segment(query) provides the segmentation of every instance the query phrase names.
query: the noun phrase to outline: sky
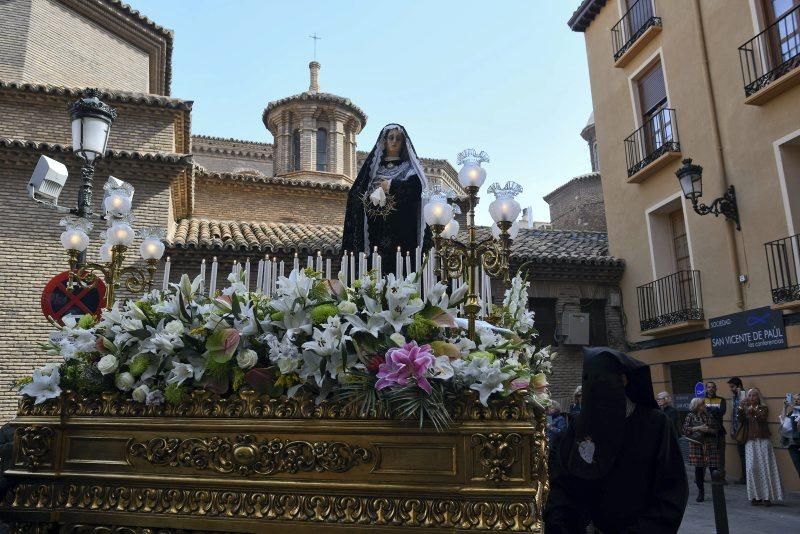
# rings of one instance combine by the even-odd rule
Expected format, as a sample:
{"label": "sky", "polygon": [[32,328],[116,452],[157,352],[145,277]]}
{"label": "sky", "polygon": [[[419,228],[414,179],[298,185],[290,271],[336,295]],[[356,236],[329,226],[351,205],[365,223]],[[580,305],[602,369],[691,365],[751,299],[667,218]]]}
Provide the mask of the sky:
{"label": "sky", "polygon": [[[349,98],[368,115],[367,125],[358,137],[359,150],[370,150],[382,126],[393,121],[405,126],[420,156],[449,160],[456,167],[457,152],[472,147],[489,153],[486,185],[513,180],[525,187],[518,199],[523,207],[533,206],[533,220],[549,221],[549,210],[542,197],[572,177],[591,171],[587,145],[579,135],[591,111],[591,98],[583,35],[569,30],[566,23],[579,0],[497,0],[493,2],[462,0],[405,0],[401,1],[325,0],[127,0],[133,8],[175,33],[173,59],[172,96],[193,101],[192,133],[269,142],[273,140],[260,119],[267,102],[308,90],[308,64],[314,53],[312,34],[319,35],[316,59],[321,63],[320,90]],[[491,222],[486,201],[478,208],[477,219],[482,225]]]}

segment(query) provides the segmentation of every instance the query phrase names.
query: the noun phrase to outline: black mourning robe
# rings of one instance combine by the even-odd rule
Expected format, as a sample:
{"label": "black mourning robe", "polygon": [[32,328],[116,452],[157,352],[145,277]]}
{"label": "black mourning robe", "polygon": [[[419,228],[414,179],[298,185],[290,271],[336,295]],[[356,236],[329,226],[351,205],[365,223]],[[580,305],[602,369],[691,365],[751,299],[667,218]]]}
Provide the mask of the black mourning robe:
{"label": "black mourning robe", "polygon": [[[583,392],[595,392],[595,406],[600,405],[602,409],[592,414],[590,398],[585,399],[581,417],[588,417],[571,425],[550,455],[550,492],[544,513],[546,534],[583,534],[589,521],[604,534],[673,534],[679,530],[688,498],[688,483],[675,429],[668,417],[658,408],[653,396],[649,368],[641,362],[619,352],[604,348],[585,350]],[[575,446],[586,436],[578,436],[582,431],[596,440],[596,464],[581,464]],[[623,409],[619,419],[615,419],[616,407],[603,396],[609,392],[608,396],[624,395],[635,407],[628,417]],[[628,385],[617,391],[609,379],[615,372],[628,376]],[[603,359],[608,365],[597,372],[597,358]]]}

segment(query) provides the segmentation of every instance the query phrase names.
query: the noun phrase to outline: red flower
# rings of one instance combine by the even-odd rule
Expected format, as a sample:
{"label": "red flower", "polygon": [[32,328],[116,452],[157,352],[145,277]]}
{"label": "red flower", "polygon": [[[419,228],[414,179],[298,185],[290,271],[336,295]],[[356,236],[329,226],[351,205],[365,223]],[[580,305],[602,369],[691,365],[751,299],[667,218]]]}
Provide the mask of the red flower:
{"label": "red flower", "polygon": [[382,355],[376,355],[371,356],[366,365],[367,370],[373,373],[377,373],[381,364],[385,363],[385,359]]}

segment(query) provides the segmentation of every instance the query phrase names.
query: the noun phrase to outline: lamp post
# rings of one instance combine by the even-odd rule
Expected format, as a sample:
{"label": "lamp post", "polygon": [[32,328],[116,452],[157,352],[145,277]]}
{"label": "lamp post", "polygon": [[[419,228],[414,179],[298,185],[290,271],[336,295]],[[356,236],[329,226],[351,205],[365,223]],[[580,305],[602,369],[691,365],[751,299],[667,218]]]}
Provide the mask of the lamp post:
{"label": "lamp post", "polygon": [[498,236],[479,241],[476,237],[474,210],[479,198],[478,193],[486,178],[486,172],[481,163],[490,161],[486,153],[468,149],[458,154],[458,162],[462,167],[459,172],[459,181],[466,191],[468,204],[467,221],[468,238],[464,244],[454,238],[458,230],[458,223],[453,220],[453,207],[447,203],[448,192],[436,185],[426,192],[428,200],[424,208],[425,221],[433,231],[440,275],[444,279],[466,276],[468,284],[468,292],[464,308],[468,321],[468,337],[475,341],[475,322],[480,308],[477,292],[476,269],[481,266],[490,277],[502,277],[508,283],[510,248],[512,237],[509,232],[521,209],[514,197],[522,191],[521,185],[509,181],[504,187],[494,183],[488,190],[497,196],[488,209],[499,231]]}
{"label": "lamp post", "polygon": [[164,233],[162,229],[146,229],[140,232],[143,238],[140,248],[140,254],[147,264],[146,269],[134,266],[123,266],[127,251],[133,243],[136,233],[131,224],[134,220],[130,213],[134,188],[128,183],[110,176],[104,187],[105,196],[103,204],[108,227],[103,233],[106,242],[99,249],[100,262],[88,262],[79,260],[89,245],[88,233],[92,230],[93,224],[86,218],[69,217],[62,219],[61,224],[67,228],[61,235],[61,243],[68,253],[70,269],[70,286],[93,283],[98,279],[102,279],[106,285],[105,308],[112,308],[116,291],[123,283],[129,291],[137,293],[152,289],[154,275],[165,248],[163,243]]}
{"label": "lamp post", "polygon": [[737,230],[741,230],[739,215],[734,186],[730,185],[724,195],[716,199],[709,205],[699,203],[699,199],[702,195],[702,167],[692,163],[692,159],[688,158],[682,161],[683,165],[676,173],[678,179],[685,198],[691,201],[694,211],[700,215],[712,214],[716,216],[723,215],[726,219],[735,222]]}

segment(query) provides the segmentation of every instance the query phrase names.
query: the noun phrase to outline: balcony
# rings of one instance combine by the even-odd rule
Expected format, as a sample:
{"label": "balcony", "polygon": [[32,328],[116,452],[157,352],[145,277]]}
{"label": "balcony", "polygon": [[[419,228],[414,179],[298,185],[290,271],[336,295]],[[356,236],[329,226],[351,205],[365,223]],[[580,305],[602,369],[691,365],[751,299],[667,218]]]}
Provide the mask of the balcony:
{"label": "balcony", "polygon": [[641,330],[643,335],[652,336],[705,326],[702,302],[700,272],[696,270],[684,270],[661,278],[637,288],[637,296]]}
{"label": "balcony", "polygon": [[746,104],[760,105],[789,89],[800,82],[800,5],[785,14],[759,34],[739,47],[740,61],[743,78]]}
{"label": "balcony", "polygon": [[612,47],[614,51],[614,66],[620,68],[628,64],[635,55],[661,31],[661,18],[654,16],[652,0],[638,0],[611,29],[612,35]]}
{"label": "balcony", "polygon": [[765,243],[765,246],[773,307],[783,309],[800,308],[800,259],[800,234]]}
{"label": "balcony", "polygon": [[654,114],[637,130],[624,140],[628,178],[628,183],[636,183],[640,182],[672,161],[680,158],[680,146],[674,109],[664,108]]}

